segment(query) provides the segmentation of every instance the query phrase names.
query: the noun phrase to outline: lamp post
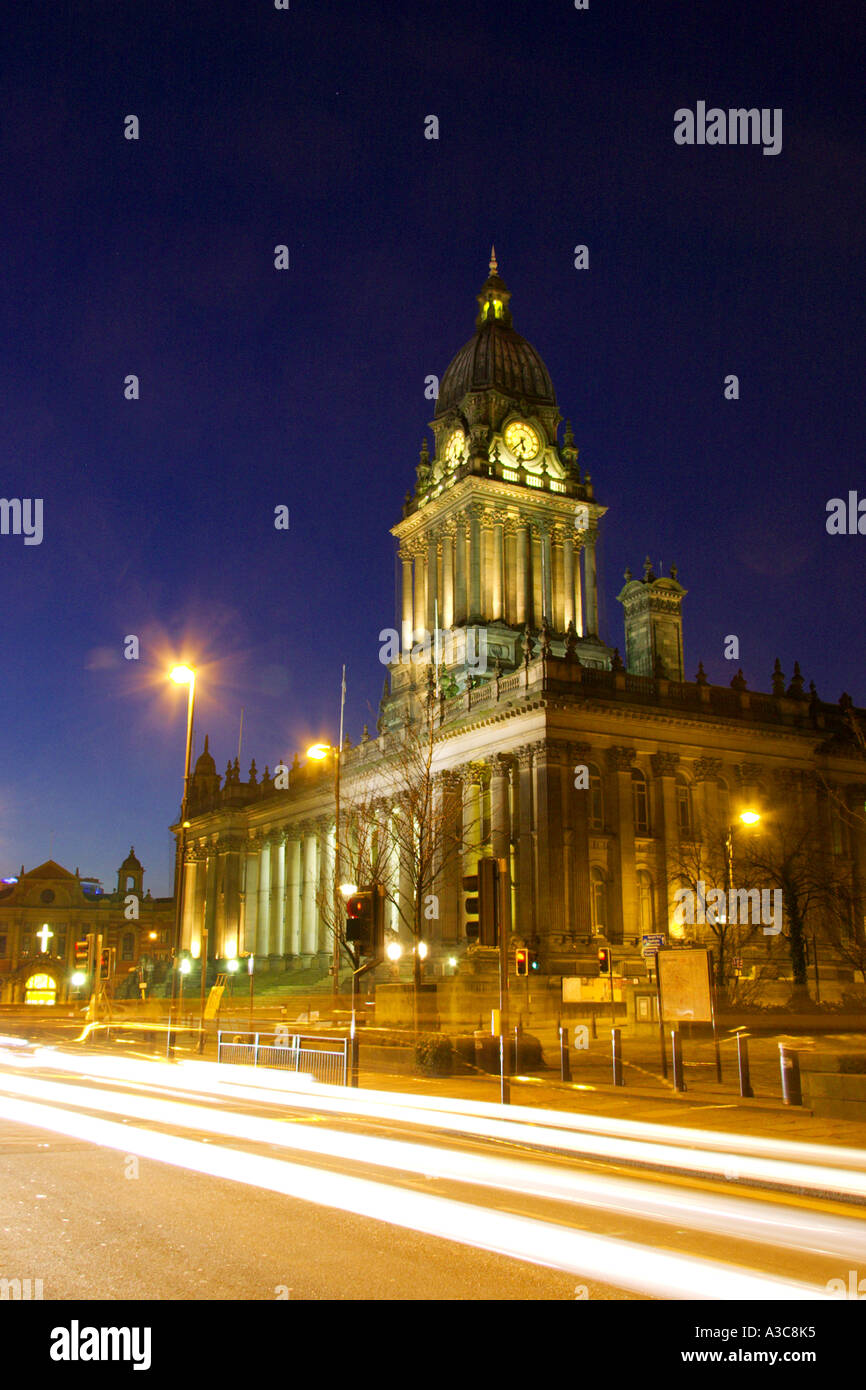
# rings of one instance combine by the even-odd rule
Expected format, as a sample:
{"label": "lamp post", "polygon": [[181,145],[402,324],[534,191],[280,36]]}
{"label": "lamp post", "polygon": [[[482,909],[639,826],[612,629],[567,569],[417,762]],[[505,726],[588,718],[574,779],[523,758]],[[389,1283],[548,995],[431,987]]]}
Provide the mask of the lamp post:
{"label": "lamp post", "polygon": [[[188,824],[187,819],[195,693],[195,671],[187,665],[177,665],[170,671],[169,677],[174,683],[188,686],[187,728],[184,778],[178,856],[178,866],[176,876],[174,949],[173,954],[176,959],[180,949],[183,907],[185,852],[185,832]],[[172,978],[167,1037],[167,1057],[172,1055],[172,1019],[175,989],[175,971],[172,969]]]}
{"label": "lamp post", "polygon": [[335,840],[334,887],[334,909],[333,992],[335,996],[339,993],[340,941],[340,923],[342,919],[341,892],[341,857],[340,824],[341,765],[344,721],[344,712],[346,689],[345,664],[342,669],[339,739],[336,747],[323,743],[315,744],[307,750],[307,757],[317,761],[322,761],[331,753],[334,758]]}

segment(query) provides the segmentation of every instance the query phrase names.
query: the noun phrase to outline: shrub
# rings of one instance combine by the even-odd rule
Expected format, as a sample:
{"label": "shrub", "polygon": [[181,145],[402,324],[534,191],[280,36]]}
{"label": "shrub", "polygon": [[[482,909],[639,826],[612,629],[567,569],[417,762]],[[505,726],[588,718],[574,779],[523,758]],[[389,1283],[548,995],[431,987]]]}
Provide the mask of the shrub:
{"label": "shrub", "polygon": [[422,1074],[432,1076],[448,1076],[452,1075],[453,1051],[451,1039],[447,1036],[437,1033],[419,1034],[415,1048],[415,1065]]}

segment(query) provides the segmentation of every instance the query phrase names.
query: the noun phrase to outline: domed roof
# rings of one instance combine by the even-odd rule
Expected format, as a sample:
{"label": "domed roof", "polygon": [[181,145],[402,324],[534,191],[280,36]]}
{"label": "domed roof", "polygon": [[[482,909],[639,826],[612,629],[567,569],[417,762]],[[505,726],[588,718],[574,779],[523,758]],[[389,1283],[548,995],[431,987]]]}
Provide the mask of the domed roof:
{"label": "domed roof", "polygon": [[533,404],[556,406],[556,398],[551,378],[543,361],[534,347],[514,329],[509,307],[510,293],[498,274],[495,250],[492,250],[489,277],[477,297],[480,310],[476,323],[476,332],[454,357],[441,380],[435,415],[440,416],[459,404],[467,392],[494,389],[507,396]]}
{"label": "domed roof", "polygon": [[134,849],[131,845],[129,854],[120,867],[121,871],[126,870],[136,871],[141,869],[142,867],[135,854]]}

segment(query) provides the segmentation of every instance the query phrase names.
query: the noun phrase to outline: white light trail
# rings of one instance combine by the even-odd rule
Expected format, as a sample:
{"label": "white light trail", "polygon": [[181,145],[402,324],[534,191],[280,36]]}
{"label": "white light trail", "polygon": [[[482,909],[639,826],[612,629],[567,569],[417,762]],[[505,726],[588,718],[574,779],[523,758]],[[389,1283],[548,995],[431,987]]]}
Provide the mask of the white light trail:
{"label": "white light trail", "polygon": [[0,1098],[0,1114],[11,1120],[145,1158],[363,1216],[392,1225],[559,1270],[588,1279],[672,1299],[823,1301],[827,1293],[805,1284],[762,1276],[728,1265],[660,1251],[555,1225],[362,1179],[321,1171],[276,1159],[164,1134],[5,1096]]}
{"label": "white light trail", "polygon": [[[296,1091],[285,1073],[260,1069],[253,1080],[247,1067],[206,1062],[184,1062],[168,1070],[163,1062],[136,1062],[123,1058],[45,1053],[29,1059],[10,1054],[9,1063],[58,1067],[79,1074],[145,1083],[165,1089],[175,1079],[178,1086],[198,1094],[227,1095],[249,1099],[257,1093],[296,1108],[418,1125],[467,1136],[493,1139],[583,1157],[625,1162],[725,1180],[751,1181],[803,1192],[827,1193],[866,1202],[866,1154],[861,1150],[842,1150],[824,1146],[784,1143],[628,1121],[612,1121],[539,1109],[440,1098],[431,1103],[430,1098],[321,1085]],[[804,1151],[821,1161],[806,1163]]]}
{"label": "white light trail", "polygon": [[866,1221],[721,1195],[543,1165],[497,1154],[478,1155],[434,1145],[321,1129],[305,1129],[266,1117],[203,1109],[202,1105],[25,1077],[13,1077],[0,1072],[0,1090],[65,1106],[84,1108],[281,1148],[435,1178],[629,1214],[643,1220],[671,1222],[710,1233],[807,1251],[866,1258]]}

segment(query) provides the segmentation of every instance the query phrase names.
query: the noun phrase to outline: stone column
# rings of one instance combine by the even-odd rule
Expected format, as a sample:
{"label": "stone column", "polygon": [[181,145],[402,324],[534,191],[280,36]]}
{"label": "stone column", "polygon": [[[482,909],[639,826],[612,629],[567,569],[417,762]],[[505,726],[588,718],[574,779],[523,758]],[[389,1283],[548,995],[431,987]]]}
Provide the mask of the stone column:
{"label": "stone column", "polygon": [[317,838],[315,826],[307,821],[302,828],[303,839],[302,895],[301,918],[301,954],[307,958],[307,965],[311,962],[317,951],[317,935],[318,919],[316,899],[316,891],[318,875],[317,850]]}
{"label": "stone column", "polygon": [[207,933],[206,951],[209,958],[215,955],[215,942],[217,918],[217,880],[218,860],[215,846],[211,846],[208,852],[205,867],[205,890],[203,920]]}
{"label": "stone column", "polygon": [[218,935],[217,953],[222,957],[235,956],[242,948],[240,929],[240,894],[242,874],[242,843],[234,838],[226,842],[223,887],[222,931]]}
{"label": "stone column", "polygon": [[470,582],[469,619],[470,623],[479,620],[482,616],[482,605],[481,601],[482,581],[481,527],[479,512],[474,508],[470,516]]}
{"label": "stone column", "polygon": [[694,769],[695,790],[697,794],[697,805],[693,808],[697,819],[697,835],[707,845],[712,835],[724,835],[726,828],[719,817],[717,809],[717,784],[722,772],[722,763],[720,759],[712,758],[701,758],[696,761]]}
{"label": "stone column", "polygon": [[420,641],[425,627],[426,599],[426,569],[424,556],[419,551],[414,558],[414,641]]}
{"label": "stone column", "polygon": [[598,631],[598,615],[596,573],[596,559],[595,548],[597,531],[588,531],[585,538],[584,559],[586,598],[586,635],[596,635]]}
{"label": "stone column", "polygon": [[286,868],[287,886],[286,901],[287,905],[286,916],[286,952],[293,956],[299,955],[301,950],[300,931],[301,865],[301,841],[295,828],[290,833],[292,837],[287,841]]}
{"label": "stone column", "polygon": [[611,918],[611,942],[622,942],[624,937],[632,937],[638,934],[638,922],[634,824],[631,767],[636,755],[634,750],[619,745],[607,749],[606,755],[609,774],[608,782],[612,795],[611,822],[615,832],[611,845],[611,863],[614,879],[609,901],[609,910]]}
{"label": "stone column", "polygon": [[285,834],[280,832],[272,839],[271,850],[272,878],[271,891],[269,941],[269,954],[281,957],[285,954]]}
{"label": "stone column", "polygon": [[535,936],[537,923],[535,901],[536,870],[534,853],[536,833],[533,802],[533,745],[525,745],[516,750],[518,767],[516,884],[516,920],[514,924],[514,931],[525,939],[530,939]]}
{"label": "stone column", "polygon": [[442,538],[442,610],[440,616],[440,626],[449,631],[455,623],[453,537],[450,531],[446,531]]}
{"label": "stone column", "polygon": [[516,584],[515,607],[516,625],[523,627],[527,621],[531,621],[531,605],[528,607],[529,555],[529,533],[526,525],[519,525],[516,534],[517,561],[516,568]]}
{"label": "stone column", "polygon": [[401,554],[402,572],[402,596],[401,633],[402,651],[405,655],[411,651],[413,644],[414,611],[413,604],[413,567],[411,557],[405,554]]}
{"label": "stone column", "polygon": [[[659,930],[668,933],[674,909],[674,894],[678,885],[677,867],[680,841],[677,814],[676,791],[676,777],[679,761],[679,754],[671,752],[661,752],[651,756],[651,767],[657,783],[657,794],[655,800],[655,823],[658,828],[660,849],[657,861],[656,879],[659,886],[657,897]],[[682,928],[683,934],[687,933],[688,928]]]}
{"label": "stone column", "polygon": [[191,848],[187,845],[185,862],[183,866],[184,882],[183,915],[181,937],[181,943],[182,949],[191,951],[194,941],[197,945],[199,935],[196,914],[196,876],[197,865]]}
{"label": "stone column", "polygon": [[439,859],[440,935],[442,942],[456,942],[463,939],[462,920],[460,826],[462,791],[459,777],[452,772],[444,772],[438,776],[441,814],[439,833],[441,841]]}
{"label": "stone column", "polygon": [[271,864],[271,846],[266,838],[262,843],[259,862],[259,883],[258,906],[256,922],[256,956],[266,957],[269,952],[269,935]]}
{"label": "stone column", "polygon": [[433,635],[436,624],[436,611],[437,603],[441,611],[441,603],[438,590],[438,537],[436,533],[430,532],[427,539],[427,591],[426,624],[427,630],[431,636],[431,651],[433,644]]}
{"label": "stone column", "polygon": [[592,936],[592,919],[590,870],[590,803],[591,791],[587,788],[575,786],[576,768],[588,767],[592,760],[592,747],[587,743],[577,743],[571,746],[571,759],[565,791],[570,800],[572,810],[571,817],[573,828],[573,874],[572,878],[574,911],[572,928],[580,936],[589,940]]}
{"label": "stone column", "polygon": [[243,926],[240,949],[246,953],[255,952],[256,938],[256,926],[258,911],[258,893],[260,844],[256,837],[252,837],[248,844],[245,859],[243,905]]}
{"label": "stone column", "polygon": [[467,618],[467,603],[468,583],[466,526],[463,518],[459,518],[456,527],[455,552],[455,609],[454,620],[457,625],[464,623]]}
{"label": "stone column", "polygon": [[317,823],[317,830],[319,866],[319,876],[316,894],[317,942],[317,952],[329,958],[333,953],[333,938],[329,925],[334,913],[334,861],[335,839],[331,823],[326,818],[320,818]]}
{"label": "stone column", "polygon": [[505,916],[504,929],[509,936],[512,930],[511,895],[511,878],[512,870],[510,796],[511,760],[504,755],[495,755],[491,760],[491,843],[494,858],[505,861],[508,868],[508,890],[501,897]]}
{"label": "stone column", "polygon": [[567,535],[563,543],[563,560],[564,582],[563,607],[564,629],[567,629],[570,622],[574,621],[577,627],[577,621],[575,609],[575,590],[574,581],[575,577],[574,548],[574,539]]}
{"label": "stone column", "polygon": [[504,577],[504,538],[503,525],[501,521],[495,521],[493,529],[493,556],[490,617],[494,619],[505,620],[506,612]]}
{"label": "stone column", "polygon": [[542,592],[542,616],[547,619],[550,626],[554,628],[554,621],[552,591],[552,550],[549,530],[544,527],[541,531]]}

